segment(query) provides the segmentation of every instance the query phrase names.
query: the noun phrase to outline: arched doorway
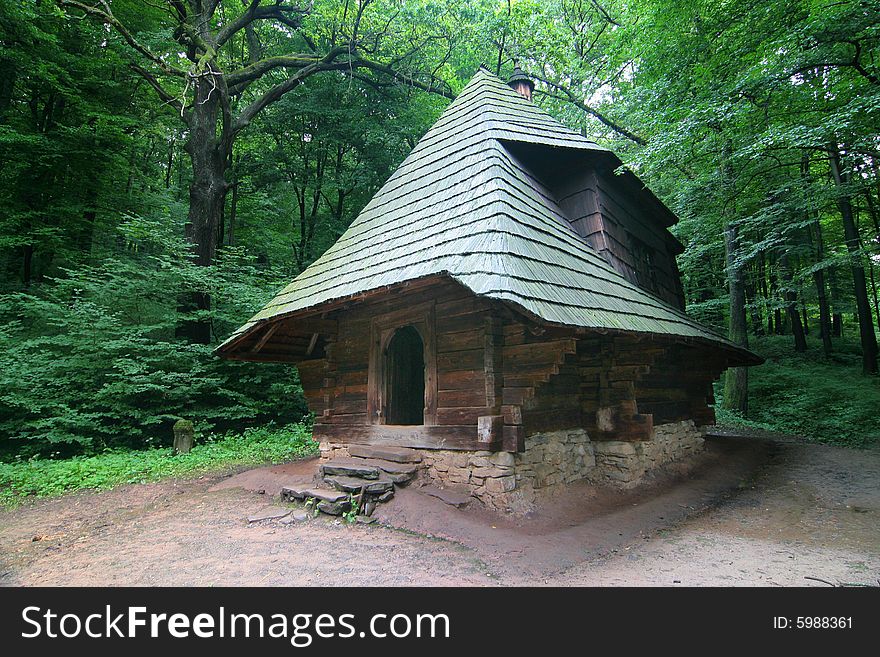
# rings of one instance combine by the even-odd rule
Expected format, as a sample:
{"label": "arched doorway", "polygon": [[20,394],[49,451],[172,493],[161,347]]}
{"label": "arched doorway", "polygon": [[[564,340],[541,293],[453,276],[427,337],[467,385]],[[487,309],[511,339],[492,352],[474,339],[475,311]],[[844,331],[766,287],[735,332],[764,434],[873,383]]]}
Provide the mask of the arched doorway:
{"label": "arched doorway", "polygon": [[385,377],[386,423],[396,425],[424,425],[425,391],[425,365],[423,340],[418,330],[412,326],[406,326],[396,330],[388,343],[385,355],[384,371]]}

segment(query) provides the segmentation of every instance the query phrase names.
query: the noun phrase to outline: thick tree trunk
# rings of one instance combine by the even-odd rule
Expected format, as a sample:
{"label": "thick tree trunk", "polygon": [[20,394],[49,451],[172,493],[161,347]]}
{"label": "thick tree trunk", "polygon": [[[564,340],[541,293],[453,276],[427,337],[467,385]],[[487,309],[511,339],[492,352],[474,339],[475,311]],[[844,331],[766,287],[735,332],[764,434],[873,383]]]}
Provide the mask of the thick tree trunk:
{"label": "thick tree trunk", "polygon": [[854,219],[849,195],[843,189],[845,185],[844,175],[841,168],[839,152],[833,144],[830,148],[829,160],[833,179],[840,191],[837,202],[843,221],[846,245],[850,255],[851,268],[854,286],[863,359],[863,372],[867,374],[876,374],[878,370],[877,358],[878,350],[872,315],[867,292],[867,283],[864,267],[861,259],[859,234]]}
{"label": "thick tree trunk", "polygon": [[[217,246],[217,231],[222,217],[226,185],[225,180],[226,154],[217,135],[220,104],[220,93],[210,76],[201,76],[196,83],[195,101],[188,121],[190,133],[185,147],[192,164],[192,179],[189,190],[189,211],[185,234],[187,240],[191,245],[194,262],[201,267],[209,267],[213,262]],[[206,313],[211,307],[211,298],[205,290],[183,290],[180,300],[179,309],[184,315],[177,329],[177,335],[195,343],[208,344],[211,340],[211,320],[205,317],[194,318],[186,316],[194,312]]]}

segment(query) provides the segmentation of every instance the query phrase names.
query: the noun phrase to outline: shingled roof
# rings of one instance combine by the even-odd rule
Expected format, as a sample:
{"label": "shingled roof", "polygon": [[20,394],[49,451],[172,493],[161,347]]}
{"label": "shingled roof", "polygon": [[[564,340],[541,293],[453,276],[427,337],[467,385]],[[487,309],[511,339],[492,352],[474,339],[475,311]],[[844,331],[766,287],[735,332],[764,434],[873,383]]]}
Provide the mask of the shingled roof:
{"label": "shingled roof", "polygon": [[624,278],[572,229],[552,195],[505,146],[508,141],[608,154],[608,150],[569,129],[481,68],[336,243],[218,348],[221,354],[272,320],[309,313],[327,304],[382,288],[431,276],[449,276],[479,295],[507,303],[546,323],[583,328],[626,331],[709,341],[750,361],[753,356]]}

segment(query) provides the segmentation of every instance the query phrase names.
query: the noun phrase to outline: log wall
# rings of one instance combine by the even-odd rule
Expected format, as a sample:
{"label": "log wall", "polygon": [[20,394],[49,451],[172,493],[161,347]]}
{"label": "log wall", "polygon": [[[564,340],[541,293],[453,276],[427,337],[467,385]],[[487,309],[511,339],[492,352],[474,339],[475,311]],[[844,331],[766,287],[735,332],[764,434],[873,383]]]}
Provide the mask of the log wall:
{"label": "log wall", "polygon": [[[379,300],[360,302],[333,312],[328,317],[338,328],[337,334],[325,336],[320,356],[297,364],[308,404],[315,414],[315,437],[332,441],[391,444],[434,449],[523,451],[526,436],[542,432],[579,428],[587,429],[591,440],[650,440],[653,425],[692,419],[699,425],[713,422],[711,384],[724,368],[723,358],[708,349],[668,343],[629,335],[614,336],[541,326],[504,306],[478,297],[451,281],[425,288],[391,293]],[[426,396],[435,395],[434,411],[423,426],[388,427],[370,411],[370,351],[376,325],[405,326],[412,308],[423,314],[426,307],[431,309],[433,353],[436,389],[426,390]]]}

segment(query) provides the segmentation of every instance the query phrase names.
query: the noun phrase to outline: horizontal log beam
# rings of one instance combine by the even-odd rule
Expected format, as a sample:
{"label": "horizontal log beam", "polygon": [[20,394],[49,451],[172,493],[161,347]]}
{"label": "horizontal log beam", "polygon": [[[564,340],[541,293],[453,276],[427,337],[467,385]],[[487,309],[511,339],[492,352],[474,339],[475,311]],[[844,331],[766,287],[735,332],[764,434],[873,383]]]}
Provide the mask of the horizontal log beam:
{"label": "horizontal log beam", "polygon": [[361,444],[406,447],[421,449],[440,449],[462,451],[473,451],[484,450],[495,451],[501,448],[501,442],[496,442],[489,446],[479,441],[476,425],[448,426],[394,426],[388,425],[314,424],[314,438],[319,441],[324,440],[344,444]]}

